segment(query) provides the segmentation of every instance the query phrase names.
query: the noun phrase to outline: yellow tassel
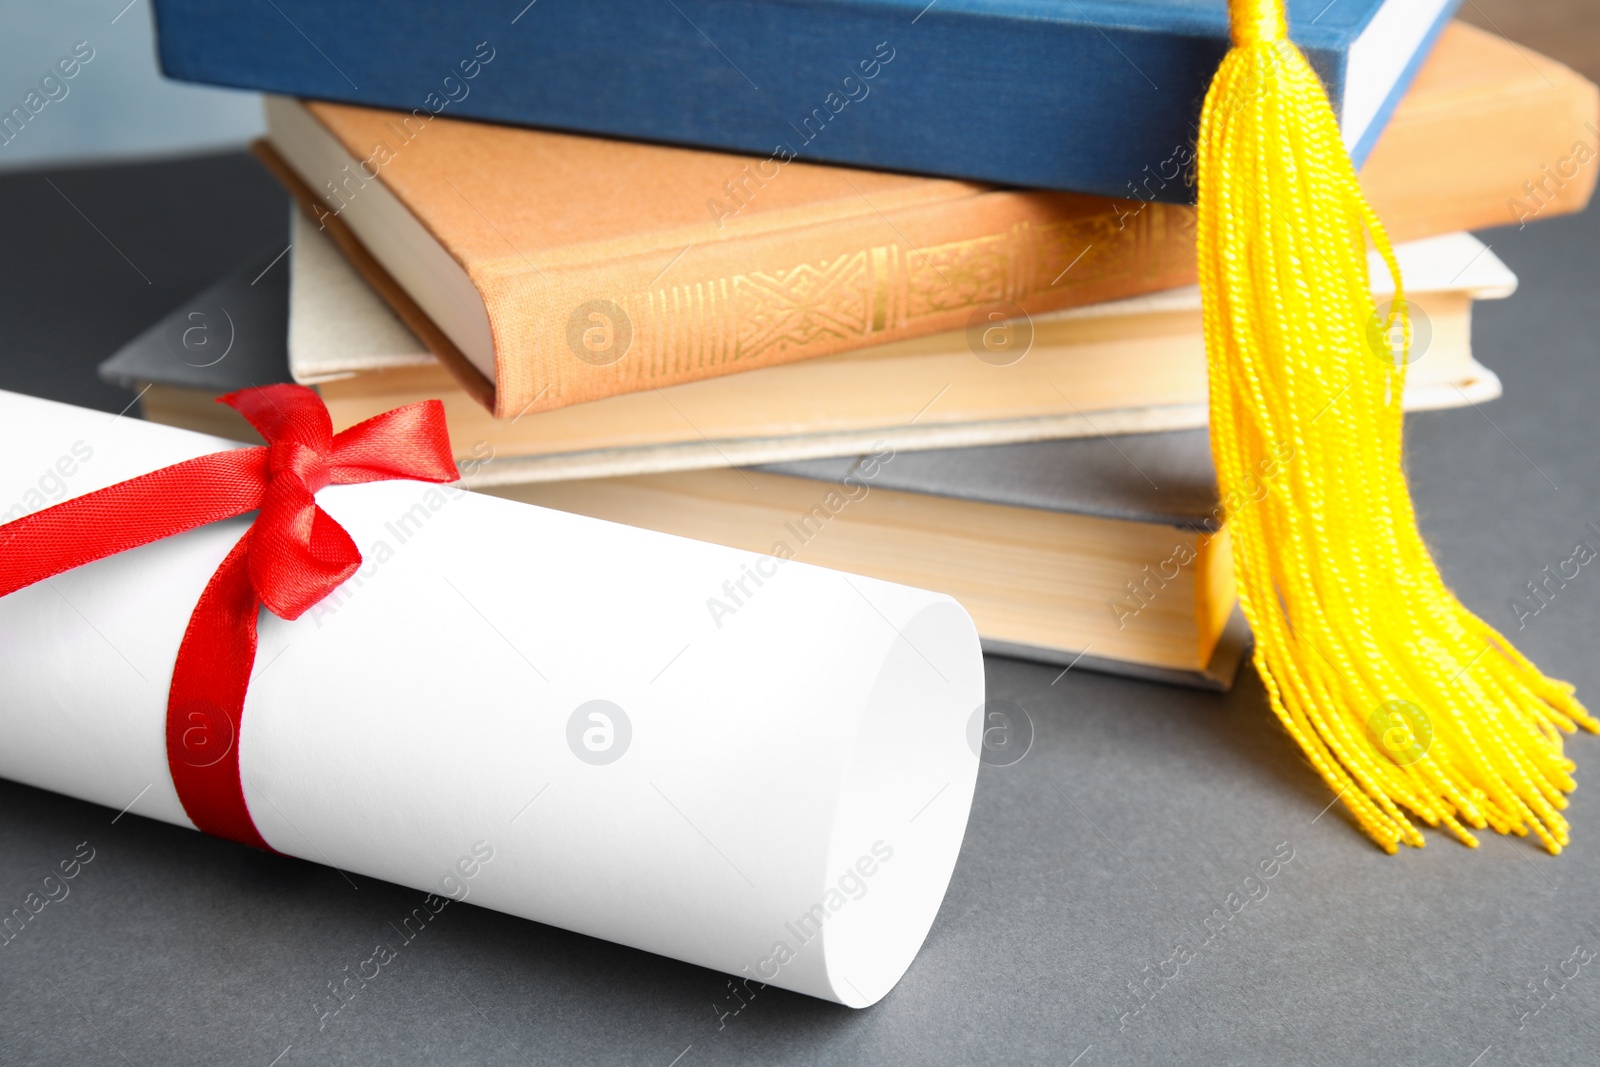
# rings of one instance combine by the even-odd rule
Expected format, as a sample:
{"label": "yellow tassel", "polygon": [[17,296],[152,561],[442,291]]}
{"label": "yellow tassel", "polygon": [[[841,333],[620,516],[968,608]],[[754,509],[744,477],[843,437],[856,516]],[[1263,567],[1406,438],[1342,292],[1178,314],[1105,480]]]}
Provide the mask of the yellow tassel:
{"label": "yellow tassel", "polygon": [[[1406,364],[1368,340],[1398,325],[1411,342],[1398,268],[1382,226],[1363,199],[1323,85],[1288,37],[1282,0],[1229,0],[1233,42],[1205,100],[1198,150],[1200,271],[1209,367],[1212,448],[1224,501],[1247,501],[1228,514],[1240,597],[1256,639],[1254,659],[1275,713],[1364,831],[1387,851],[1425,841],[1405,812],[1476,847],[1469,827],[1538,837],[1552,854],[1568,842],[1564,794],[1575,787],[1558,731],[1598,730],[1569,685],[1544,677],[1508,640],[1464,608],[1447,589],[1419,533],[1401,464],[1402,398]],[[1389,319],[1378,323],[1367,274],[1366,234],[1384,258],[1398,286]]]}

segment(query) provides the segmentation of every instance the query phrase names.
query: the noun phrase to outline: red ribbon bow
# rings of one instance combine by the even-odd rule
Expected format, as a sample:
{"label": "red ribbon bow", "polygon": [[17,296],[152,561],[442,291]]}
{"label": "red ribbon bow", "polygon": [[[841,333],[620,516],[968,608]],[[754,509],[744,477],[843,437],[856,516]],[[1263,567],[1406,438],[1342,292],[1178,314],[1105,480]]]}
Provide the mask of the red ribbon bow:
{"label": "red ribbon bow", "polygon": [[249,815],[240,778],[237,746],[243,705],[257,649],[257,616],[262,606],[291,621],[321,601],[359,568],[363,558],[348,533],[314,502],[315,493],[325,486],[405,478],[443,484],[457,480],[442,404],[436,400],[400,407],[334,435],[326,407],[315,392],[299,385],[274,385],[236,392],[219,399],[239,411],[267,441],[267,446],[225,451],[195,458],[53,506],[0,528],[0,596],[90,562],[223,519],[260,509],[257,517],[210,579],[193,611],[176,659],[168,700],[167,739],[169,765],[182,807],[201,831],[271,851]]}

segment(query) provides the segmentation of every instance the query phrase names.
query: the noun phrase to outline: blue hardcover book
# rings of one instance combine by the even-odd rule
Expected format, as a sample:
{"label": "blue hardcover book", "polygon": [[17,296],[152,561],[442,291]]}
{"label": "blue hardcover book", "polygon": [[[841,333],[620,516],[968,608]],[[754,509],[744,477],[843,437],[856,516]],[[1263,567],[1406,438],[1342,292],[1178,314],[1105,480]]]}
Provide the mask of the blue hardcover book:
{"label": "blue hardcover book", "polygon": [[[380,107],[769,155],[1140,199],[1190,201],[1192,146],[1204,93],[1228,45],[1226,0],[500,0],[257,0],[239,4],[200,0],[154,0],[162,67],[173,78]],[[1288,0],[1291,35],[1325,80],[1358,163],[1366,155],[1419,63],[1460,0]]]}

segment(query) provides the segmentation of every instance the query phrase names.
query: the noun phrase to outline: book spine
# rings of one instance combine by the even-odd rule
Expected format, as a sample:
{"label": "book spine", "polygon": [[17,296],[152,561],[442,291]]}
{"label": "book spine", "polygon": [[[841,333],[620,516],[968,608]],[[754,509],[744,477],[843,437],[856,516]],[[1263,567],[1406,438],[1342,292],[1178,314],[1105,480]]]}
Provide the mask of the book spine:
{"label": "book spine", "polygon": [[[743,0],[702,0],[676,5],[650,0],[613,0],[504,6],[417,0],[387,4],[378,19],[364,0],[281,0],[275,4],[218,5],[212,0],[156,0],[158,44],[164,72],[174,78],[405,111],[447,99],[453,116],[751,153],[788,143],[800,159],[1122,197],[1141,170],[1193,141],[1202,98],[1229,44],[1223,4],[991,2],[925,5],[881,0],[815,0],[758,4]],[[1377,0],[1347,0],[1325,18],[1296,18],[1295,38],[1339,100],[1348,19]],[[498,52],[492,73],[469,87],[456,76],[458,62],[481,44]],[[1193,192],[1180,182],[1161,194],[1174,201]]]}
{"label": "book spine", "polygon": [[501,418],[951,330],[966,329],[976,358],[1015,358],[989,344],[990,331],[1032,314],[1189,284],[1194,278],[1194,214],[1187,207],[1043,193],[991,192],[957,201],[888,211],[877,215],[660,251],[592,266],[528,271],[480,281],[498,349],[495,413]]}

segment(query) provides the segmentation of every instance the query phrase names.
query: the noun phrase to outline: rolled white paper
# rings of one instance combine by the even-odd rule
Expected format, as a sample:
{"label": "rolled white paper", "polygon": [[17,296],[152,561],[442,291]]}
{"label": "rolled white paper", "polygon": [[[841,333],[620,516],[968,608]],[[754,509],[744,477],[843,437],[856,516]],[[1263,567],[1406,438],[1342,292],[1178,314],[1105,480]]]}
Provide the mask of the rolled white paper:
{"label": "rolled white paper", "polygon": [[[318,500],[352,535],[367,561],[327,602],[292,624],[262,613],[261,642],[238,742],[246,802],[263,837],[277,850],[857,1007],[876,1002],[900,979],[926,936],[947,886],[967,822],[978,763],[967,729],[985,695],[978,637],[966,612],[947,596],[414,481],[326,488]],[[164,738],[166,694],[181,636],[202,587],[249,522],[249,517],[210,526],[88,565],[0,599],[0,776],[189,827],[171,781]],[[215,438],[0,392],[0,521],[230,444]]]}

